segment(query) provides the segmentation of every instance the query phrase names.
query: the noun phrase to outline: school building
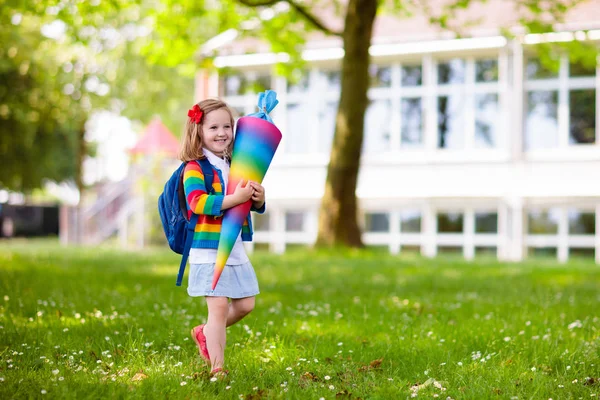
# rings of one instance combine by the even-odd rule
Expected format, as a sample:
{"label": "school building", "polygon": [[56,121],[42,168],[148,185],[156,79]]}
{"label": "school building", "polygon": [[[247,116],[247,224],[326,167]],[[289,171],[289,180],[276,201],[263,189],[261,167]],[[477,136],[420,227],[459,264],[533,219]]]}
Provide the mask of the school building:
{"label": "school building", "polygon": [[[590,1],[569,12],[564,23],[556,26],[556,33],[526,34],[515,22],[518,16],[507,9],[512,2],[497,0],[470,9],[467,16],[481,21],[460,38],[429,26],[424,16],[398,20],[388,15],[378,16],[371,48],[369,103],[365,120],[365,137],[357,191],[365,245],[388,247],[389,252],[418,251],[429,258],[445,252],[461,252],[467,260],[482,254],[493,254],[503,260],[519,261],[533,254],[553,255],[563,262],[574,256],[590,256],[600,262],[600,140],[597,129],[600,124],[600,69],[570,62],[568,55],[556,52],[560,66],[557,72],[544,66],[534,50],[537,43],[600,42],[600,1]],[[340,89],[340,62],[344,52],[339,39],[317,35],[308,41],[303,52],[307,70],[294,84],[274,73],[275,62],[287,59],[285,54],[272,54],[266,44],[249,39],[238,39],[238,31],[227,31],[209,43],[219,53],[214,62],[219,70],[198,71],[196,97],[221,96],[242,115],[256,111],[257,90],[274,89],[280,102],[272,116],[284,137],[264,182],[269,210],[263,217],[255,216],[255,244],[280,252],[293,245],[314,243],[317,232],[317,216],[323,191]],[[508,26],[515,38],[500,34]]]}

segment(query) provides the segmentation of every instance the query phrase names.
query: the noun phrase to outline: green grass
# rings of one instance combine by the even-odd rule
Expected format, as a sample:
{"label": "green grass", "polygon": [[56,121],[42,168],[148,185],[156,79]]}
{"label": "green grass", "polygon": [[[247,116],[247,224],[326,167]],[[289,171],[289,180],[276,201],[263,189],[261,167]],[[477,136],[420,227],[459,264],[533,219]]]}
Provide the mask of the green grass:
{"label": "green grass", "polygon": [[255,399],[401,399],[405,398],[476,399],[587,399],[600,397],[600,268],[591,261],[577,260],[563,266],[546,259],[520,264],[501,264],[487,258],[468,263],[450,256],[429,261],[413,255],[396,257],[376,252],[316,252],[300,250],[281,256],[261,252],[251,255],[262,288],[253,314],[229,329],[226,363],[231,375],[224,381],[211,382],[189,335],[190,328],[206,320],[204,299],[188,297],[185,290],[174,285],[179,258],[169,251],[152,249],[141,252],[128,252],[105,248],[63,248],[53,241],[0,242],[0,398],[134,398]]}

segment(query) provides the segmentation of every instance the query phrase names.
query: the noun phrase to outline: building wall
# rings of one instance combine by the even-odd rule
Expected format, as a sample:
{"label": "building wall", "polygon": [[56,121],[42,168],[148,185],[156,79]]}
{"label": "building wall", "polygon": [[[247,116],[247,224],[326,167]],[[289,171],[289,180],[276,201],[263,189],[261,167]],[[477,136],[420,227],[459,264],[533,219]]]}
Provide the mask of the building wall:
{"label": "building wall", "polygon": [[[498,37],[421,44],[422,51],[409,50],[401,44],[372,57],[370,101],[366,116],[364,149],[357,191],[367,244],[387,247],[392,252],[417,250],[428,256],[447,251],[458,251],[469,259],[482,252],[490,252],[503,259],[519,260],[531,253],[551,254],[564,261],[572,254],[600,254],[597,224],[600,201],[600,186],[594,184],[600,165],[600,137],[596,133],[600,117],[600,70],[571,64],[566,56],[560,57],[558,71],[547,70],[524,40],[507,41]],[[280,102],[273,116],[284,137],[265,180],[269,206],[268,216],[258,221],[257,243],[268,243],[273,250],[282,251],[291,243],[311,244],[316,237],[317,213],[324,186],[327,161],[332,139],[340,85],[339,60],[332,49],[332,59],[314,60],[294,84],[273,75],[269,64],[237,67],[237,72],[211,77],[212,87],[242,115],[254,111],[257,90],[276,89]]]}

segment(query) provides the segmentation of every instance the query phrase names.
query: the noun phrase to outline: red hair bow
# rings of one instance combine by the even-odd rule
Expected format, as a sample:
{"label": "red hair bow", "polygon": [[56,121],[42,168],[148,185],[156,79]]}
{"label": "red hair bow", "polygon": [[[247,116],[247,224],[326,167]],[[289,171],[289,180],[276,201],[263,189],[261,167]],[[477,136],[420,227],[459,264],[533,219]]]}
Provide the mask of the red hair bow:
{"label": "red hair bow", "polygon": [[193,106],[193,108],[188,111],[188,117],[189,117],[197,124],[199,124],[203,115],[203,113],[199,106],[197,104]]}

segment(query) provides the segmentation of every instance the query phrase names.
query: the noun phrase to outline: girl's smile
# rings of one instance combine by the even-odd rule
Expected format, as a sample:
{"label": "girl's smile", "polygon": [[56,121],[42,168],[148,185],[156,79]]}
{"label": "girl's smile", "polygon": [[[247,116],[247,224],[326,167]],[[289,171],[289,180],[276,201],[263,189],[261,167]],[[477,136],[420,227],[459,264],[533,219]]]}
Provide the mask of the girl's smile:
{"label": "girl's smile", "polygon": [[230,114],[224,109],[218,109],[207,114],[202,125],[203,141],[204,147],[216,155],[223,156],[228,147],[233,139],[233,127],[231,121]]}

